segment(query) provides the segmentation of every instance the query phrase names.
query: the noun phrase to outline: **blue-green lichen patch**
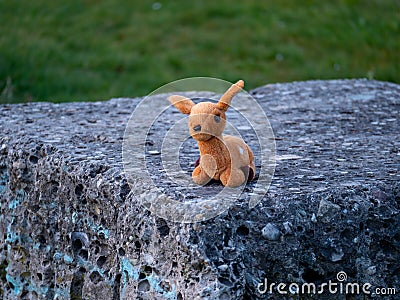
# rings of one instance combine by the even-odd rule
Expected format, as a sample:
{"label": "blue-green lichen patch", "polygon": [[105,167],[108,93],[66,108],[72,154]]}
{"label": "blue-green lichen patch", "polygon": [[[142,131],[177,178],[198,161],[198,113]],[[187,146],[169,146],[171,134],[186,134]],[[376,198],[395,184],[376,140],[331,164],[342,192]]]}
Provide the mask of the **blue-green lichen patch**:
{"label": "blue-green lichen patch", "polygon": [[17,208],[17,206],[21,205],[25,200],[26,199],[26,195],[25,191],[21,189],[22,190],[18,190],[14,198],[9,202],[8,207],[11,210],[13,210]]}
{"label": "blue-green lichen patch", "polygon": [[166,299],[172,300],[177,299],[177,294],[175,285],[172,284],[160,276],[155,274],[152,268],[148,266],[144,266],[139,269],[134,267],[130,260],[127,258],[122,258],[120,264],[120,271],[122,274],[122,299],[124,299],[126,289],[128,286],[131,279],[139,283],[137,289],[138,293],[146,293],[152,291]]}
{"label": "blue-green lichen patch", "polygon": [[91,225],[90,223],[90,228],[97,234],[105,239],[108,239],[110,234],[109,229],[108,229],[101,225],[92,223]]}
{"label": "blue-green lichen patch", "polygon": [[22,283],[20,278],[11,276],[9,273],[9,266],[7,266],[6,271],[6,279],[8,283],[8,285],[15,295],[15,296],[19,296],[21,294],[23,287],[24,284]]}
{"label": "blue-green lichen patch", "polygon": [[[8,209],[11,210],[11,222],[8,223],[7,226],[6,240],[8,243],[21,242],[21,232],[18,230],[13,230],[13,224],[16,218],[14,215],[14,212],[18,206],[22,204],[26,199],[26,194],[24,190],[18,190],[15,197],[10,201],[9,200]],[[29,237],[26,237],[27,240],[29,240]]]}

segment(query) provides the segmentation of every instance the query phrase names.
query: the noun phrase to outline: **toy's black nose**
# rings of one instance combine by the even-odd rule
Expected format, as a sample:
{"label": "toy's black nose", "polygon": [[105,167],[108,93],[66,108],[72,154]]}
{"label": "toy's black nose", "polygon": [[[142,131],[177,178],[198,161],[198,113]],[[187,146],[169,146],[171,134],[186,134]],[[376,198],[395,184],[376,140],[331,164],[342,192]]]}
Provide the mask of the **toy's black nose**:
{"label": "toy's black nose", "polygon": [[201,127],[202,126],[198,125],[194,127],[193,126],[193,130],[197,132],[197,131],[201,131]]}

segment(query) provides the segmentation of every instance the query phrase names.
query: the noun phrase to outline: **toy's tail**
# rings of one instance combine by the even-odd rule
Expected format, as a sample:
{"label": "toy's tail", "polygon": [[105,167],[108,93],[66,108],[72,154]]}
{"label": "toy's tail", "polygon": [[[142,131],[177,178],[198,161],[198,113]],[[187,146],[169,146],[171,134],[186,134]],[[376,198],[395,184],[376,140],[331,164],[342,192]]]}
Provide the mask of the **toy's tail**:
{"label": "toy's tail", "polygon": [[243,80],[239,80],[236,84],[234,84],[223,94],[218,103],[218,108],[225,111],[228,109],[231,101],[234,96],[241,91],[244,86],[244,82]]}

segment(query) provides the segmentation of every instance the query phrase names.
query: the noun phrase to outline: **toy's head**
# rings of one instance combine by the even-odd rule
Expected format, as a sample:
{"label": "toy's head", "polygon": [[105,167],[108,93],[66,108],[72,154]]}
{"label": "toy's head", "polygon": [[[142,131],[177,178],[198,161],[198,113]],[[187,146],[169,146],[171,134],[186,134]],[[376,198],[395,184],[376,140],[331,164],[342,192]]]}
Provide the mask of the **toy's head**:
{"label": "toy's head", "polygon": [[244,82],[240,79],[237,83],[232,85],[224,94],[220,99],[218,103],[206,102],[202,102],[195,104],[191,99],[177,95],[170,96],[168,100],[181,112],[189,115],[189,131],[191,136],[198,141],[206,141],[213,137],[219,137],[221,136],[226,124],[226,117],[225,113],[229,107],[231,100],[244,86]]}

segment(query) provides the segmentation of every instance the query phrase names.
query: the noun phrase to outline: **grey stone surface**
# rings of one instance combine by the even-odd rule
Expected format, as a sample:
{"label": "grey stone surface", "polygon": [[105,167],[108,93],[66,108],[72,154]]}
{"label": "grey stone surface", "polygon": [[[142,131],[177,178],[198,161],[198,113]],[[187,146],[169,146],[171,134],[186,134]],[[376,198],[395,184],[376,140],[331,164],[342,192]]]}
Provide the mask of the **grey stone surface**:
{"label": "grey stone surface", "polygon": [[[255,208],[249,209],[244,197],[223,214],[211,220],[193,224],[182,224],[164,220],[149,213],[132,194],[122,167],[121,148],[125,127],[132,111],[141,99],[114,99],[106,102],[57,104],[39,103],[0,106],[0,294],[3,299],[284,299],[289,297],[276,292],[261,294],[258,289],[263,282],[293,284],[338,282],[335,277],[342,271],[348,276],[346,282],[372,285],[371,292],[377,287],[395,288],[400,294],[400,186],[399,182],[400,144],[399,132],[400,86],[384,82],[361,80],[332,80],[266,85],[250,92],[266,111],[274,130],[277,150],[277,166],[270,190]],[[162,137],[154,133],[149,142],[150,163],[148,167],[163,190],[168,190],[168,186],[163,186],[163,174],[157,171],[158,148],[152,148]],[[189,141],[183,146],[182,165],[189,173],[198,155],[195,144]],[[327,291],[322,295],[294,295],[294,298],[345,299],[345,294],[330,295]],[[166,112],[163,127],[173,123],[175,113],[171,110]],[[204,187],[204,193],[215,193],[221,188],[218,183]],[[182,199],[191,198],[174,189],[171,193]],[[255,183],[250,183],[244,191],[244,195],[251,193]],[[251,142],[252,132],[244,132],[245,138]],[[352,299],[363,299],[362,295],[351,295]],[[233,112],[229,118],[236,121]]]}

